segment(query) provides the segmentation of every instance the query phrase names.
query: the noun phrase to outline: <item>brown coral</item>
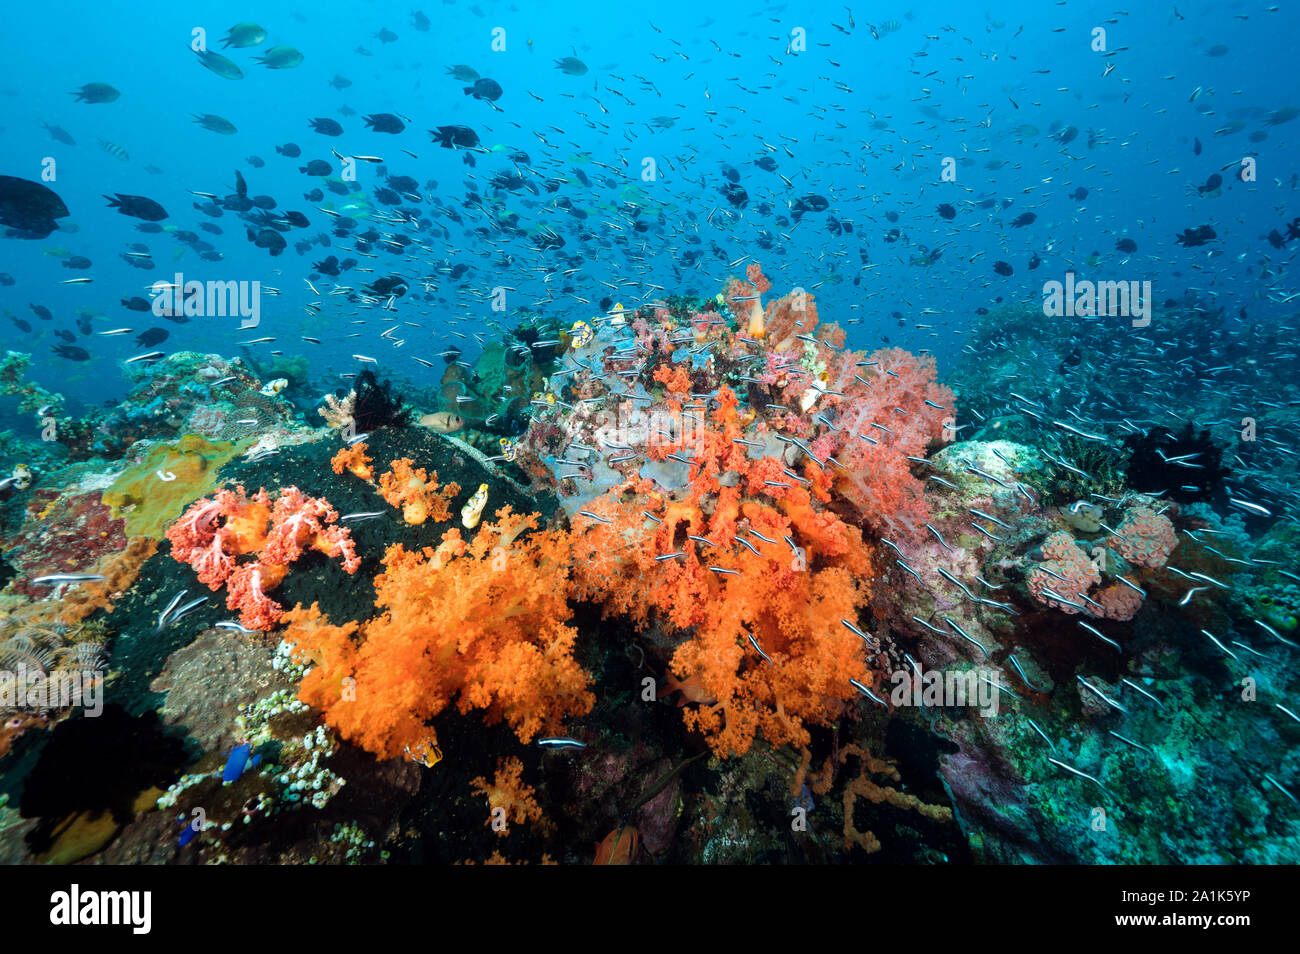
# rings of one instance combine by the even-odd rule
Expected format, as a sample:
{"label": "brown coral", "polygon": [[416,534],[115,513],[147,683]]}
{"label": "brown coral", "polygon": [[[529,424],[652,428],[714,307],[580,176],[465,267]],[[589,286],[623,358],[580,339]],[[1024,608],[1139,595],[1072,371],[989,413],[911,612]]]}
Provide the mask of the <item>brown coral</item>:
{"label": "brown coral", "polygon": [[858,798],[874,804],[886,803],[900,809],[915,810],[924,817],[937,821],[953,821],[953,814],[950,808],[926,803],[916,796],[902,792],[893,787],[880,785],[871,779],[871,775],[880,775],[892,782],[898,782],[901,776],[893,763],[886,760],[874,758],[869,750],[850,744],[840,752],[841,764],[850,756],[858,756],[860,764],[858,777],[847,781],[843,796],[844,837],[846,850],[857,844],[869,855],[881,849],[881,842],[871,831],[857,831],[852,813]]}

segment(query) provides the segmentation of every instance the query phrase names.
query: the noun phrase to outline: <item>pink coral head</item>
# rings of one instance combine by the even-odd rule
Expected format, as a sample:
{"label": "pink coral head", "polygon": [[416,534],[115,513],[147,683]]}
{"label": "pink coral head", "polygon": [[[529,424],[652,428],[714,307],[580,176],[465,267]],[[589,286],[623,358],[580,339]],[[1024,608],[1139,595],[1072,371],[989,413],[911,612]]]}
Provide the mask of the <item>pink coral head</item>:
{"label": "pink coral head", "polygon": [[1172,522],[1162,514],[1156,513],[1151,507],[1137,507],[1125,515],[1114,536],[1109,541],[1129,563],[1154,569],[1163,567],[1177,544],[1177,536]]}
{"label": "pink coral head", "polygon": [[[337,519],[337,513],[324,499],[306,496],[295,485],[282,489],[272,509],[271,524],[262,556],[267,563],[288,564],[299,558],[307,547],[325,531],[324,524]],[[346,537],[350,541],[347,529],[339,528],[335,538]],[[332,550],[338,552],[337,543]]]}
{"label": "pink coral head", "polygon": [[1122,584],[1113,584],[1104,588],[1098,593],[1096,600],[1102,607],[1100,615],[1106,618],[1114,620],[1125,621],[1132,619],[1140,608],[1142,601],[1141,595],[1132,589]]}
{"label": "pink coral head", "polygon": [[201,550],[196,548],[189,562],[197,572],[199,581],[209,586],[213,590],[218,590],[235,568],[235,558],[226,552],[227,533],[223,530],[218,530],[213,535],[211,542]]}
{"label": "pink coral head", "polygon": [[1058,531],[1048,535],[1041,548],[1045,560],[1031,570],[1027,580],[1029,590],[1040,602],[1072,615],[1079,612],[1086,602],[1080,597],[1087,594],[1090,588],[1100,582],[1100,572],[1067,531]]}
{"label": "pink coral head", "polygon": [[196,502],[168,528],[166,535],[173,548],[173,554],[178,561],[188,562],[193,552],[204,548],[210,544],[215,533],[217,518],[223,513],[220,501],[204,499]]}

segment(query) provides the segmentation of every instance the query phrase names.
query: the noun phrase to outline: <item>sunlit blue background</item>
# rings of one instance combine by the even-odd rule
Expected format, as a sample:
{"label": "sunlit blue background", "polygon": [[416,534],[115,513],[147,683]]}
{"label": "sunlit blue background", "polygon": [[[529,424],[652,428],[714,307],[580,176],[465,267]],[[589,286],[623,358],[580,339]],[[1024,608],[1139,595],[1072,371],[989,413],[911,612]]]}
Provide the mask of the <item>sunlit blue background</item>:
{"label": "sunlit blue background", "polygon": [[[358,284],[393,271],[413,281],[432,274],[435,257],[472,267],[459,283],[442,280],[434,302],[402,300],[403,349],[380,339],[382,313],[316,297],[306,285],[312,263],[339,248],[295,254],[293,242],[331,227],[303,193],[322,184],[297,168],[330,152],[384,156],[389,172],[437,182],[436,194],[453,207],[509,163],[509,149],[526,150],[535,176],[570,177],[580,154],[613,169],[582,163],[593,187],[572,182],[557,193],[506,197],[525,229],[554,226],[586,261],[576,276],[551,278],[556,300],[539,309],[568,321],[594,313],[559,287],[596,303],[623,279],[712,294],[737,258],[760,259],[778,291],[815,286],[823,318],[852,323],[849,344],[865,348],[889,342],[939,353],[941,374],[956,358],[975,310],[1003,299],[1033,301],[1069,267],[1096,278],[1152,280],[1157,302],[1195,287],[1217,294],[1230,313],[1268,321],[1293,309],[1267,300],[1270,286],[1290,294],[1284,269],[1292,251],[1270,248],[1265,233],[1300,215],[1294,160],[1300,121],[1268,126],[1267,113],[1299,104],[1292,40],[1300,27],[1300,3],[1134,3],[1126,15],[1107,2],[856,4],[828,3],[424,3],[431,30],[412,26],[412,1],[230,4],[221,2],[52,3],[9,4],[0,38],[0,173],[37,179],[45,156],[57,159],[56,183],[76,231],[33,242],[0,238],[0,268],[18,281],[0,289],[3,345],[36,354],[34,379],[70,397],[69,411],[125,393],[119,361],[141,351],[131,337],[77,337],[96,359],[80,365],[52,355],[55,328],[74,329],[77,310],[92,313],[95,329],[165,327],[172,335],[163,347],[237,354],[242,334],[233,319],[199,319],[183,326],[126,310],[118,302],[181,270],[187,278],[259,281],[284,293],[264,300],[260,352],[308,353],[322,391],[355,366],[353,352],[372,354],[397,378],[432,384],[439,372],[413,362],[448,347],[449,318],[487,319],[490,288],[514,285],[513,305],[545,299],[545,269],[566,267],[524,242],[475,235],[483,218],[434,219],[452,238],[421,237],[437,254],[360,260],[374,274],[345,273],[338,283]],[[311,218],[278,259],[249,244],[234,213],[220,219],[222,263],[207,263],[167,235],[145,235],[101,198],[115,192],[151,196],[171,213],[166,226],[199,231],[190,190],[230,194],[238,168],[250,187]],[[192,28],[205,27],[212,50],[231,24],[258,21],[270,34],[260,48],[224,50],[246,76],[230,82],[201,67],[190,47]],[[668,207],[664,229],[637,236],[614,211],[626,183]],[[469,124],[495,152],[468,168],[459,153],[433,147],[425,130],[444,124]],[[466,63],[505,87],[499,111],[464,95],[446,67]],[[1193,187],[1245,155],[1258,156],[1258,182],[1227,181],[1221,197],[1201,197]],[[720,206],[723,163],[739,169],[750,201],[741,215],[707,217]],[[826,195],[831,207],[792,228],[774,224],[806,192]],[[300,68],[276,71],[256,65],[253,57],[280,43],[305,53]],[[383,110],[413,120],[399,137],[366,131],[360,116]],[[69,92],[97,80],[122,91],[112,105],[76,104]],[[543,209],[561,195],[592,214],[584,223],[599,241],[581,239],[574,218]],[[1175,245],[1176,232],[1213,223],[1220,241],[1194,250]],[[118,256],[133,241],[146,243],[159,267],[151,273],[130,268]],[[218,136],[191,121],[199,113],[218,113],[239,127],[235,136]],[[332,140],[307,129],[317,115],[341,121],[346,135]],[[552,62],[574,53],[589,65],[586,77],[565,76]],[[675,270],[694,233],[706,252],[697,267]],[[94,260],[86,273],[62,268],[56,247]],[[1054,124],[1078,126],[1080,137],[1064,147],[1049,136]],[[63,126],[77,141],[75,148],[52,141],[41,122]],[[909,264],[923,246],[945,250],[929,269]],[[959,159],[957,183],[939,181],[944,156]],[[833,235],[824,228],[828,214],[853,225],[852,234]],[[657,182],[638,181],[646,155],[660,163]],[[962,204],[986,198],[1011,199],[1006,212]],[[1106,29],[1110,58],[1089,49],[1098,26]],[[292,140],[304,149],[299,160],[278,156],[273,147]],[[794,28],[806,30],[807,51],[786,52]],[[885,243],[889,211],[898,212],[899,242]],[[660,294],[644,288],[614,295],[627,303]],[[1139,243],[1132,257],[1114,250],[1123,234]],[[40,322],[28,303],[49,306],[57,320]],[[491,50],[494,27],[505,28],[506,52]],[[778,160],[776,173],[749,164],[763,154]],[[941,201],[958,206],[952,223],[935,214]],[[763,228],[776,237],[770,252],[754,244]],[[100,147],[100,139],[127,150],[125,163]],[[360,165],[363,185],[379,184],[374,166]],[[1009,226],[1025,210],[1039,217],[1025,229]],[[318,319],[305,314],[305,303],[328,302]],[[992,272],[999,258],[1015,267],[1009,278]],[[328,84],[336,74],[353,82],[340,92]],[[1025,264],[1036,251],[1045,263],[1034,273]],[[676,118],[671,129],[649,125],[659,116]],[[399,38],[384,44],[374,34],[386,27]],[[1083,203],[1068,198],[1081,185],[1091,192]],[[91,285],[58,284],[85,275]]]}

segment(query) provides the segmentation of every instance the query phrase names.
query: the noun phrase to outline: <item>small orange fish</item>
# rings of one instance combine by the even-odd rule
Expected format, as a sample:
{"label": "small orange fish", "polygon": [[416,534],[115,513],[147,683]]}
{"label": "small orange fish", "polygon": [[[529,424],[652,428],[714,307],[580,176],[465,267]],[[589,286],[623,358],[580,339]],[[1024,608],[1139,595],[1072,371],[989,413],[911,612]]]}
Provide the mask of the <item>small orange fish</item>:
{"label": "small orange fish", "polygon": [[640,838],[638,830],[631,826],[625,826],[614,830],[595,846],[594,865],[631,865],[637,855],[640,847]]}
{"label": "small orange fish", "polygon": [[718,701],[703,688],[701,678],[697,675],[693,675],[682,681],[678,680],[669,670],[665,674],[664,687],[659,692],[657,698],[661,699],[675,691],[681,691],[681,698],[678,703],[679,708],[685,706],[688,702],[706,705],[712,705]]}

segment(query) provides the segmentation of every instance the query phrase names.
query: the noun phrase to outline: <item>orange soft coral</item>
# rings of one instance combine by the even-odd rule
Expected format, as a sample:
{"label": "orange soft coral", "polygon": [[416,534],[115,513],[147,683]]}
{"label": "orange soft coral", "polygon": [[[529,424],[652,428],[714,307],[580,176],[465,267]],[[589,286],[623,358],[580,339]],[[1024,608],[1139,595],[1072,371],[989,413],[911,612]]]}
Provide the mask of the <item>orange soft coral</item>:
{"label": "orange soft coral", "polygon": [[331,465],[335,474],[341,474],[346,470],[368,482],[374,482],[374,472],[371,458],[366,454],[367,444],[363,442],[358,442],[342,449],[332,458]]}
{"label": "orange soft coral", "polygon": [[101,608],[109,613],[113,612],[113,601],[117,599],[133,585],[142,566],[157,550],[159,541],[143,536],[129,537],[126,549],[117,553],[106,555],[89,568],[88,572],[106,577],[101,581],[92,581],[69,589],[57,604],[57,619],[66,626],[74,625]]}
{"label": "orange soft coral", "polygon": [[869,750],[850,743],[840,751],[840,762],[844,763],[849,757],[856,756],[860,763],[859,774],[846,783],[843,795],[843,828],[845,849],[850,849],[856,843],[869,855],[881,849],[880,840],[870,831],[859,831],[854,823],[855,805],[859,799],[875,805],[887,804],[899,810],[912,810],[933,821],[950,822],[954,817],[952,810],[945,806],[927,803],[915,795],[901,791],[893,786],[876,782],[871,776],[880,776],[891,782],[898,783],[902,777],[893,762],[873,757]]}
{"label": "orange soft coral", "polygon": [[389,548],[384,560],[385,572],[376,577],[376,603],[384,612],[364,624],[330,625],[315,608],[288,613],[286,639],[301,657],[316,663],[301,683],[300,699],[324,711],[326,719],[340,734],[383,759],[436,748],[436,732],[428,722],[453,703],[462,712],[483,709],[489,722],[505,719],[524,743],[544,731],[555,730],[564,718],[589,712],[594,700],[587,687],[590,680],[571,655],[577,631],[566,625],[568,538],[558,531],[536,532],[536,515],[521,517],[505,506],[466,543],[456,527],[445,532],[441,545],[413,553],[398,545]]}
{"label": "orange soft coral", "polygon": [[[684,500],[664,500],[623,486],[596,500],[587,510],[602,519],[577,518],[573,543],[575,595],[604,602],[606,609],[645,623],[653,612],[680,630],[694,630],[694,637],[678,646],[670,664],[677,677],[699,688],[699,697],[715,701],[685,711],[687,724],[704,732],[718,754],[744,754],[759,731],[772,744],[808,745],[807,726],[832,724],[855,694],[850,678],[872,685],[865,643],[841,621],[854,621],[867,596],[871,554],[859,530],[819,507],[812,490],[787,476],[783,463],[773,458],[752,459],[735,439],[741,435],[734,394],[724,386],[709,424],[691,435],[691,486]],[[652,457],[688,449],[671,445],[651,450]],[[768,659],[753,647],[751,635]]]}
{"label": "orange soft coral", "polygon": [[500,836],[508,835],[509,824],[522,824],[526,822],[545,824],[541,806],[537,803],[535,790],[522,780],[523,764],[517,757],[507,757],[499,760],[493,781],[490,785],[483,776],[477,777],[470,781],[471,788],[476,794],[487,797],[489,809],[487,824]]}
{"label": "orange soft coral", "polygon": [[380,476],[380,494],[392,506],[402,508],[404,521],[409,524],[418,525],[431,518],[436,522],[445,522],[451,517],[450,502],[460,491],[460,486],[452,481],[440,490],[436,471],[430,475],[422,468],[414,468],[412,459],[402,458],[391,462],[391,470]]}
{"label": "orange soft coral", "polygon": [[654,379],[664,384],[669,393],[682,394],[688,394],[691,389],[690,377],[685,364],[672,364],[664,362],[654,371]]}

